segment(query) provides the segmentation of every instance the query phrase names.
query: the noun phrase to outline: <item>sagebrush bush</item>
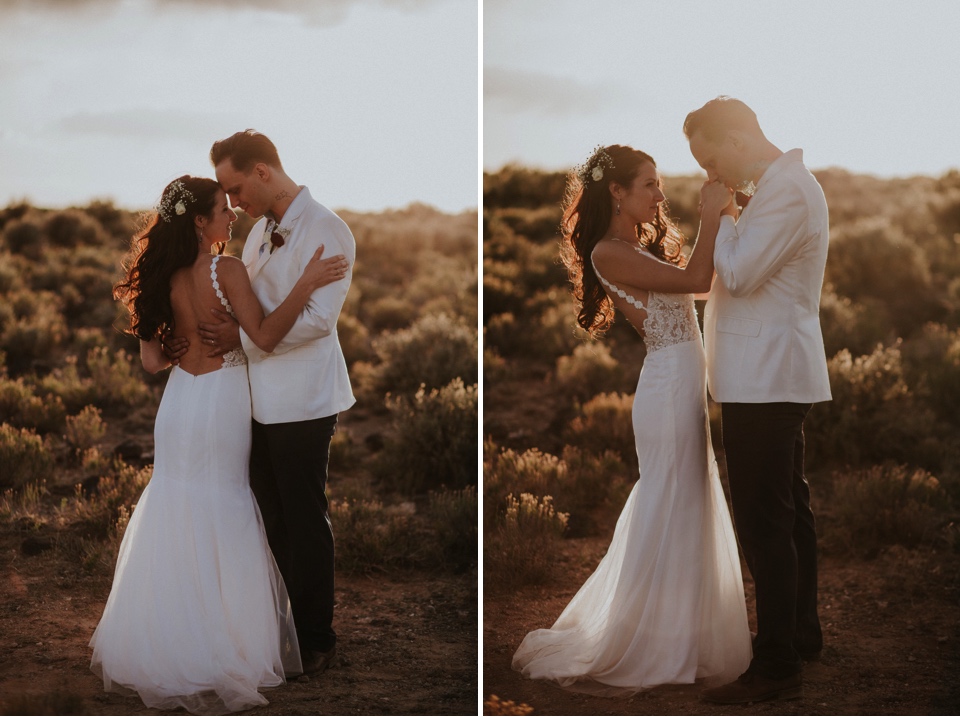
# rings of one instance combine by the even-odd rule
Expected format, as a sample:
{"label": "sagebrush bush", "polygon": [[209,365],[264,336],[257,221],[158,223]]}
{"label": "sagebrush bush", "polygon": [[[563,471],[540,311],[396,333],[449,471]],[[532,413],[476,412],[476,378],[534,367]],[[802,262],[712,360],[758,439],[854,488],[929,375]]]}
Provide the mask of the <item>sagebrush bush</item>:
{"label": "sagebrush bush", "polygon": [[102,419],[101,410],[89,404],[76,415],[67,417],[64,437],[69,445],[79,454],[95,446],[104,437],[106,430],[106,425]]}
{"label": "sagebrush bush", "polygon": [[476,328],[448,315],[424,316],[407,329],[384,333],[374,340],[373,345],[380,362],[375,371],[375,390],[381,395],[389,391],[394,395],[413,394],[423,385],[428,389],[440,388],[458,377],[467,385],[478,381],[478,344]]}
{"label": "sagebrush bush", "polygon": [[[491,447],[492,454],[484,458],[484,496],[485,526],[490,527],[498,513],[505,509],[506,497],[511,494],[526,493],[551,496],[556,509],[568,515],[569,536],[579,536],[595,534],[609,527],[606,523],[613,513],[622,509],[629,487],[635,481],[635,476],[613,451],[607,451],[597,454],[571,446],[565,446],[561,458],[534,448],[520,453],[510,449],[503,449],[498,453]],[[609,508],[598,515],[598,508]]]}
{"label": "sagebrush bush", "polygon": [[19,489],[28,484],[42,481],[50,477],[54,464],[54,456],[45,442],[34,430],[26,428],[17,428],[3,422],[0,426],[0,489],[12,488]]}
{"label": "sagebrush bush", "polygon": [[403,396],[388,400],[388,406],[393,418],[390,435],[374,466],[374,473],[383,484],[401,492],[411,494],[442,488],[459,488],[476,483],[478,419],[477,384],[465,386],[461,379],[456,378],[441,389],[433,389],[428,392],[422,387],[411,399]]}
{"label": "sagebrush bush", "polygon": [[478,545],[478,508],[477,491],[475,486],[468,486],[459,490],[447,490],[430,493],[426,514],[430,529],[436,534],[431,543],[434,552],[433,561],[457,572],[462,572],[476,565]]}
{"label": "sagebrush bush", "polygon": [[505,509],[497,518],[494,528],[485,532],[484,547],[484,581],[494,589],[513,588],[525,585],[542,583],[552,576],[557,564],[557,548],[566,528],[568,515],[556,511],[550,496],[540,497],[525,493],[517,497],[512,494],[507,496]]}
{"label": "sagebrush bush", "polygon": [[866,466],[890,461],[930,467],[937,465],[940,452],[937,439],[936,421],[932,410],[920,401],[904,379],[900,348],[899,344],[886,348],[879,346],[869,355],[855,358],[845,349],[827,362],[833,400],[813,406],[805,422],[806,454],[809,465],[816,470],[828,466]]}
{"label": "sagebrush bush", "polygon": [[634,394],[610,393],[602,393],[587,401],[580,409],[579,415],[572,420],[564,434],[565,439],[572,445],[597,453],[609,450],[617,454],[624,463],[635,469],[637,462],[635,436],[633,431],[632,412]]}
{"label": "sagebrush bush", "polygon": [[41,434],[61,431],[65,425],[66,409],[59,396],[47,396],[42,398],[34,393],[33,389],[25,383],[22,377],[12,380],[7,378],[0,373],[0,422],[21,428],[31,428]]}
{"label": "sagebrush bush", "polygon": [[874,557],[883,547],[894,545],[909,547],[936,543],[942,529],[949,521],[944,519],[948,514],[949,501],[938,480],[926,471],[901,465],[888,464],[856,471],[837,474],[833,477],[823,533],[825,542],[830,548],[862,557]]}
{"label": "sagebrush bush", "polygon": [[563,391],[578,400],[585,400],[600,393],[618,390],[624,380],[624,373],[618,361],[612,356],[608,347],[600,342],[582,343],[575,347],[571,355],[559,357],[556,362],[556,378]]}
{"label": "sagebrush bush", "polygon": [[379,500],[332,500],[330,504],[330,517],[336,539],[335,561],[338,572],[357,574],[415,565],[421,562],[426,543],[415,530],[411,511],[395,508],[387,508]]}

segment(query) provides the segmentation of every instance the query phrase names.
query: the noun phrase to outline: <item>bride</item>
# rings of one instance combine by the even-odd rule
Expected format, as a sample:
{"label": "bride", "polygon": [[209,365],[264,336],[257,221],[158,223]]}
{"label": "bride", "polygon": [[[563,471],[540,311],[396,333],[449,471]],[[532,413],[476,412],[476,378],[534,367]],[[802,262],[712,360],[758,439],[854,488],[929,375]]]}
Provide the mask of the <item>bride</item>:
{"label": "bride", "polygon": [[706,404],[705,357],[692,294],[709,290],[713,276],[713,248],[721,216],[737,212],[730,191],[718,182],[706,182],[701,191],[701,223],[696,249],[684,268],[680,250],[682,236],[666,214],[659,176],[652,157],[626,146],[599,147],[568,183],[562,254],[581,306],[577,323],[596,336],[612,323],[617,308],[643,336],[647,350],[632,407],[640,474],[618,520],[611,545],[599,565],[550,628],[529,632],[513,657],[513,667],[527,677],[553,681],[566,688],[610,696],[631,694],[660,684],[727,681],[740,675],[750,662],[751,648],[736,541],[712,452]]}
{"label": "bride", "polygon": [[153,475],[134,512],[121,543],[112,588],[101,620],[92,638],[92,669],[102,676],[106,690],[138,694],[148,707],[217,714],[267,704],[258,689],[281,685],[287,675],[301,672],[297,640],[286,590],[268,546],[249,481],[251,407],[245,355],[239,349],[217,358],[205,356],[196,326],[216,307],[231,312],[259,347],[270,352],[289,329],[314,290],[343,277],[347,265],[342,255],[321,261],[319,248],[288,298],[266,318],[252,290],[243,264],[236,258],[221,255],[236,217],[218,183],[211,179],[183,176],[166,186],[155,218],[133,243],[124,280],[115,287],[114,296],[127,306],[132,321],[128,332],[139,338],[144,369],[154,373],[170,365],[161,348],[161,336],[174,329],[198,349],[187,350],[169,376],[155,423],[155,462]]}

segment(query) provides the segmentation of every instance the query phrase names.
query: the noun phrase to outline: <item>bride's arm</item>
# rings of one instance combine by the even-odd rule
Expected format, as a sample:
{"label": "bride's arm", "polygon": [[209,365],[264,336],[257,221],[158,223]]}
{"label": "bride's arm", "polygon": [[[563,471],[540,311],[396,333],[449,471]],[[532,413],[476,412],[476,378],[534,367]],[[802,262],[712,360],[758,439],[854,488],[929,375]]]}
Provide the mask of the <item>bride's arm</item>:
{"label": "bride's arm", "polygon": [[263,309],[252,289],[247,271],[242,262],[234,257],[223,257],[218,265],[218,276],[232,306],[238,322],[243,330],[260,349],[270,354],[290,329],[315,290],[341,278],[345,259],[342,255],[321,260],[323,249],[322,245],[308,263],[303,273],[282,303],[268,315],[264,316]]}
{"label": "bride's arm", "polygon": [[594,250],[593,259],[601,275],[606,279],[624,290],[654,291],[665,293],[704,293],[710,290],[714,274],[713,253],[721,216],[736,211],[731,192],[717,182],[706,182],[701,191],[701,221],[695,248],[685,268],[664,262],[646,254],[642,254],[623,242],[612,241],[600,242]]}
{"label": "bride's arm", "polygon": [[154,374],[166,368],[171,365],[170,359],[165,355],[159,338],[155,338],[149,341],[140,340],[140,350],[141,360],[144,368],[147,372]]}

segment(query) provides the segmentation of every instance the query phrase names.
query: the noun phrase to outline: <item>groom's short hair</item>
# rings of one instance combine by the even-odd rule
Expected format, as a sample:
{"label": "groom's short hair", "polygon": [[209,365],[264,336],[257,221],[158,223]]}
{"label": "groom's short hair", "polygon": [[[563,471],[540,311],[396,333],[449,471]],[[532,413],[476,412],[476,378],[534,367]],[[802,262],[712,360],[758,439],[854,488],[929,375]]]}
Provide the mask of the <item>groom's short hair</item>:
{"label": "groom's short hair", "polygon": [[752,134],[763,135],[754,111],[741,101],[731,97],[721,95],[688,114],[684,122],[683,131],[688,141],[696,133],[701,133],[705,139],[714,142],[721,141],[729,130],[738,130]]}
{"label": "groom's short hair", "polygon": [[268,137],[252,129],[248,129],[215,142],[210,150],[210,158],[214,168],[225,160],[230,159],[234,169],[240,172],[247,173],[259,162],[283,171],[276,147]]}

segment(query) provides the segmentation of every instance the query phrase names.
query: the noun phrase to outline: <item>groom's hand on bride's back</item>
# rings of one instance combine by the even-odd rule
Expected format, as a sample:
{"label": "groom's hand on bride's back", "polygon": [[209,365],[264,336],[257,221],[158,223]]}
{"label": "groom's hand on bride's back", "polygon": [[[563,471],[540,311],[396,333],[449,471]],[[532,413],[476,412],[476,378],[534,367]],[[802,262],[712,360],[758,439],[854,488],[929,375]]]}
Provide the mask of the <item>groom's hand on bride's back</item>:
{"label": "groom's hand on bride's back", "polygon": [[239,322],[231,316],[225,312],[215,309],[211,309],[211,313],[214,317],[211,323],[202,322],[198,324],[198,331],[207,350],[207,357],[213,357],[219,356],[227,352],[241,347]]}
{"label": "groom's hand on bride's back", "polygon": [[172,365],[178,365],[180,359],[188,350],[190,343],[188,339],[184,337],[179,337],[168,334],[161,337],[160,342],[161,349],[163,353]]}

